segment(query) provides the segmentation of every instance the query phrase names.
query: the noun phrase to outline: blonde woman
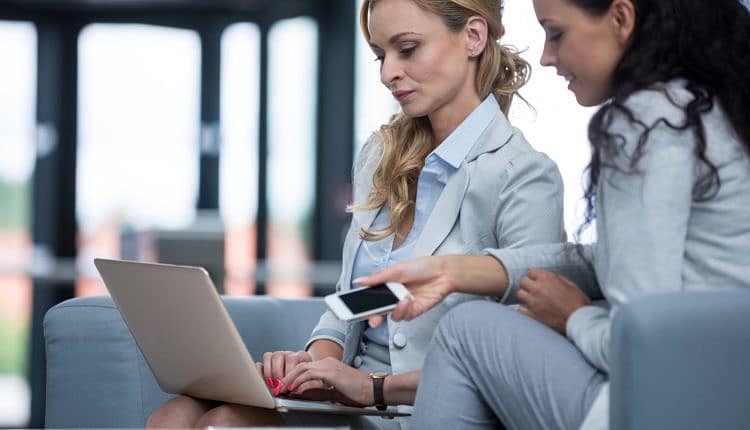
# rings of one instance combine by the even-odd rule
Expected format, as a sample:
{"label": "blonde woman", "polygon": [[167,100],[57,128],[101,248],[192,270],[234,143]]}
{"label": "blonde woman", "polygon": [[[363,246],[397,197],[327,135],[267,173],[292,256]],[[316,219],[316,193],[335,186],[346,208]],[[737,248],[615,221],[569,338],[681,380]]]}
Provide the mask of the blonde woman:
{"label": "blonde woman", "polygon": [[[562,223],[562,187],[559,173],[552,160],[534,150],[505,117],[514,95],[527,79],[530,67],[513,51],[498,42],[503,33],[501,0],[366,0],[361,7],[361,28],[380,66],[382,82],[400,103],[402,111],[372,136],[362,150],[355,167],[353,218],[343,249],[343,268],[337,289],[351,289],[352,280],[413,257],[449,254],[479,254],[484,248],[507,248],[562,241],[566,238]],[[427,348],[439,319],[450,307],[480,297],[456,293],[420,317],[408,322],[387,321],[374,328],[364,323],[343,323],[328,312],[322,316],[303,352],[267,352],[258,367],[274,394],[317,399],[321,396],[352,405],[399,405],[399,411],[411,412]],[[402,428],[408,425],[409,418],[388,421],[379,418],[318,416],[298,413],[282,413],[237,405],[218,405],[182,396],[170,401],[151,415],[149,426],[188,427],[209,425],[302,424],[321,423],[351,425],[357,428]],[[388,373],[382,384],[373,384],[372,372]]]}

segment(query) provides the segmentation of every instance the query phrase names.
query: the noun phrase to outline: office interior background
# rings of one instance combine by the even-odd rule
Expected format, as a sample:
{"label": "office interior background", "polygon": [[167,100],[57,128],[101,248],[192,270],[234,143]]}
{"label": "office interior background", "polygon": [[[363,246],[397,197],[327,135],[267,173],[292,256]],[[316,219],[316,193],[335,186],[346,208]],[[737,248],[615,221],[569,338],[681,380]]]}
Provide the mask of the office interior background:
{"label": "office interior background", "polygon": [[[17,0],[0,2],[0,330],[0,427],[43,426],[44,355],[41,321],[47,308],[68,297],[107,293],[92,265],[94,256],[206,265],[221,292],[234,295],[265,294],[287,297],[321,295],[332,290],[338,276],[340,248],[347,223],[351,163],[368,135],[400,108],[380,82],[378,64],[358,31],[359,0],[96,0]],[[565,182],[566,225],[570,237],[581,221],[582,174],[589,157],[585,128],[593,110],[579,107],[555,70],[539,66],[544,37],[529,1],[506,0],[503,43],[516,46],[534,68],[530,81],[514,104],[509,117],[535,147],[557,161]]]}

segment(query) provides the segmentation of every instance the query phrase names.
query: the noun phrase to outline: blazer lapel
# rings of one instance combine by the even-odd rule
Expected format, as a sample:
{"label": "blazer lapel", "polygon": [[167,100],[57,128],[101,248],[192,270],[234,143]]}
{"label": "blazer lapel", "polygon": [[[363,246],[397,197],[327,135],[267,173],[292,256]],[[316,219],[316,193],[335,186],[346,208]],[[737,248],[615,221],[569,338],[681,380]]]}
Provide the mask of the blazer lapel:
{"label": "blazer lapel", "polygon": [[475,160],[481,155],[485,153],[492,152],[497,150],[509,142],[514,132],[513,128],[502,112],[498,112],[491,123],[480,137],[475,145],[470,150],[465,160],[467,163]]}
{"label": "blazer lapel", "polygon": [[464,163],[449,181],[446,185],[434,207],[418,239],[413,252],[413,256],[421,256],[432,255],[440,244],[444,241],[452,229],[461,207],[469,182],[469,177],[467,163]]}
{"label": "blazer lapel", "polygon": [[[360,230],[370,228],[381,208],[366,211],[354,212],[353,216],[352,223],[356,230],[353,229],[350,234],[354,235],[351,239],[353,245],[345,251],[352,254],[348,256],[344,256],[344,261],[349,261],[350,263],[343,266],[344,272],[340,281],[344,285],[350,286],[352,281],[352,273],[355,256],[363,241],[360,235]],[[348,325],[347,333],[345,340],[344,355],[341,360],[346,363],[351,363],[358,350],[358,343],[365,328],[365,322],[353,322]]]}
{"label": "blazer lapel", "polygon": [[[363,228],[367,229],[371,226],[380,210],[380,208],[370,210],[366,211],[358,211],[353,213],[353,220],[358,228]],[[357,231],[357,236],[359,239],[359,231]]]}
{"label": "blazer lapel", "polygon": [[343,265],[346,272],[342,279],[341,278],[342,285],[351,285],[354,259],[363,241],[360,235],[361,229],[366,229],[370,228],[381,208],[378,208],[367,211],[357,211],[353,212],[352,223],[357,228],[350,233],[355,236],[351,238],[353,244],[348,251],[352,253],[349,258],[345,258],[344,261],[351,261],[351,264]]}
{"label": "blazer lapel", "polygon": [[497,150],[508,142],[512,136],[513,130],[510,124],[502,113],[498,112],[467,155],[462,165],[446,185],[434,207],[415,246],[413,256],[421,256],[432,255],[452,230],[461,208],[462,203],[470,182],[469,167],[481,154]]}

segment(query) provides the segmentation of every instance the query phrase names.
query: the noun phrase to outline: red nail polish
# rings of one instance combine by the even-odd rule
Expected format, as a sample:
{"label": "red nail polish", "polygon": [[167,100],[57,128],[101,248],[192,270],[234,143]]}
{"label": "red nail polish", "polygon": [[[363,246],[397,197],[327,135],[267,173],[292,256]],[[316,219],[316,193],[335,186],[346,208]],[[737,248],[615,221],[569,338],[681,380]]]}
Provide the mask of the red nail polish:
{"label": "red nail polish", "polygon": [[282,381],[281,379],[277,378],[275,382],[275,385],[280,388],[283,388]]}
{"label": "red nail polish", "polygon": [[292,385],[288,385],[287,388],[287,390],[291,392],[294,391],[294,386]]}
{"label": "red nail polish", "polygon": [[280,385],[274,389],[273,395],[276,396],[278,396],[280,393],[282,386]]}
{"label": "red nail polish", "polygon": [[266,381],[267,386],[270,388],[274,388],[272,379],[271,378],[267,378]]}

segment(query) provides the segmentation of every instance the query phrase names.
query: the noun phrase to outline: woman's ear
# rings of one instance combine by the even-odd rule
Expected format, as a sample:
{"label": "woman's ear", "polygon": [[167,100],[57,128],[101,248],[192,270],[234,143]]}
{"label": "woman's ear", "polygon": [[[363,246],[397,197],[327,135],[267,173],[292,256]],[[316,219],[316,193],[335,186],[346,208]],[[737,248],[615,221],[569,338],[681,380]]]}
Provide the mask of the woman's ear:
{"label": "woman's ear", "polygon": [[610,14],[614,28],[615,34],[619,41],[623,46],[628,44],[632,36],[635,27],[636,17],[635,7],[632,0],[613,0],[613,1],[610,7]]}
{"label": "woman's ear", "polygon": [[487,44],[488,28],[486,20],[479,16],[472,16],[467,21],[465,26],[466,44],[469,57],[477,57],[482,53]]}

